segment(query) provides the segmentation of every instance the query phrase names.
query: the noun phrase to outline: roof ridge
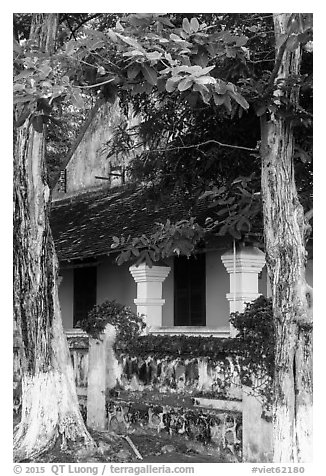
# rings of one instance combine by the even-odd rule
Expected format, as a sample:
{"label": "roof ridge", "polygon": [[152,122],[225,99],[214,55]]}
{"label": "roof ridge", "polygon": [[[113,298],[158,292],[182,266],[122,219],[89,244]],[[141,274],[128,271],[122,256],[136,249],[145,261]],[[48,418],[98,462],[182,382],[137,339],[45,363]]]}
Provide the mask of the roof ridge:
{"label": "roof ridge", "polygon": [[86,198],[91,198],[95,199],[102,196],[113,196],[116,194],[121,193],[128,191],[133,192],[141,189],[141,186],[134,183],[130,184],[119,185],[121,186],[111,188],[91,190],[80,191],[79,193],[73,195],[62,197],[57,197],[52,200],[52,209],[60,206],[65,202],[69,203],[73,203],[77,202]]}

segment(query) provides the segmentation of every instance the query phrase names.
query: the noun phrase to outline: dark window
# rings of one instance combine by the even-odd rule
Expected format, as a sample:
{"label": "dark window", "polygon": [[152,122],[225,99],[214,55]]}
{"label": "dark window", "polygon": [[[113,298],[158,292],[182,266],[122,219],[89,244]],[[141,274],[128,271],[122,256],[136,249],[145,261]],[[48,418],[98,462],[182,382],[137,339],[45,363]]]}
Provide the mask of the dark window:
{"label": "dark window", "polygon": [[73,322],[74,328],[79,321],[87,317],[88,313],[92,307],[96,304],[96,294],[97,272],[97,268],[93,266],[88,267],[74,268],[74,289]]}
{"label": "dark window", "polygon": [[181,257],[175,258],[174,263],[174,324],[177,326],[206,326],[206,291],[205,282],[206,278],[205,265],[205,254],[201,254],[191,258]]}

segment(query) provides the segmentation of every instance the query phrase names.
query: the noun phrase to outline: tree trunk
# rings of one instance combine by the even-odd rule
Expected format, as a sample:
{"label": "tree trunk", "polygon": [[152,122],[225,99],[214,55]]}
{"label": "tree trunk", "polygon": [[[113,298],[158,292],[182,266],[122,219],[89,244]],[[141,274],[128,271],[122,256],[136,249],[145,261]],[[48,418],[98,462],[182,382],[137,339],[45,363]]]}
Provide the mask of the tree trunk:
{"label": "tree trunk", "polygon": [[[262,190],[266,254],[266,258],[272,289],[273,309],[276,337],[275,375],[274,384],[274,462],[311,462],[312,456],[312,291],[305,281],[305,268],[306,258],[305,241],[306,227],[303,208],[299,201],[295,183],[293,157],[293,129],[291,121],[279,111],[269,117],[265,115],[261,122],[262,146]],[[276,78],[279,81],[299,72],[300,62],[300,48],[292,52],[285,49]],[[274,14],[276,44],[279,44],[280,35],[285,33],[290,14]],[[294,90],[288,93],[277,90],[275,94],[276,98],[287,97],[296,105],[298,101],[298,91]]]}
{"label": "tree trunk", "polygon": [[[60,436],[62,444],[82,438],[86,444],[93,445],[93,441],[88,432],[80,414],[69,350],[62,326],[57,285],[57,260],[49,223],[50,195],[46,179],[44,151],[44,125],[42,132],[35,132],[29,117],[21,127],[15,131],[14,158],[14,312],[15,326],[21,335],[23,361],[22,378],[22,411],[21,420],[15,431],[14,438],[14,461],[32,458],[51,447]],[[49,53],[53,51],[58,20],[58,14],[34,14],[31,32],[31,38],[38,41],[43,52]]]}

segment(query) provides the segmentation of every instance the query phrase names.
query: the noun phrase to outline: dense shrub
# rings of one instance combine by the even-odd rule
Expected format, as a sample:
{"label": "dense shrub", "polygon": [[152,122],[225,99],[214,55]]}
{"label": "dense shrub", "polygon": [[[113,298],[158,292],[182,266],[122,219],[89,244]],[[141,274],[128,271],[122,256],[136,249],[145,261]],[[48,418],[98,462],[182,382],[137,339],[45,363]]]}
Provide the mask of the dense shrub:
{"label": "dense shrub", "polygon": [[128,348],[128,355],[135,357],[155,356],[157,358],[165,358],[165,357],[186,359],[195,357],[205,357],[223,360],[232,353],[233,349],[230,339],[217,339],[213,336],[207,337],[179,335],[174,336],[168,335],[158,335],[148,334],[150,335],[141,336],[131,342]]}
{"label": "dense shrub", "polygon": [[240,355],[242,359],[242,366],[250,368],[251,373],[256,374],[263,372],[272,378],[274,371],[274,358],[275,342],[272,304],[271,299],[261,296],[251,303],[248,303],[243,313],[238,312],[231,315],[230,323],[238,330],[238,334],[233,343],[238,347]]}
{"label": "dense shrub", "polygon": [[144,335],[132,340],[127,347],[129,356],[142,357],[149,355],[159,358],[166,357],[176,358],[207,357],[216,360],[222,360],[228,357],[240,357],[244,368],[250,368],[250,373],[258,373],[262,371],[272,377],[274,366],[274,328],[272,316],[272,305],[270,300],[261,295],[258,299],[247,305],[244,313],[234,313],[230,319],[233,326],[239,331],[236,338],[217,339],[216,337],[189,336],[181,335],[176,336],[164,335]]}
{"label": "dense shrub", "polygon": [[113,325],[116,329],[117,332],[116,347],[121,348],[126,346],[140,335],[145,327],[145,324],[142,317],[131,311],[130,308],[114,301],[107,300],[100,305],[96,305],[88,314],[87,318],[78,322],[78,327],[81,327],[87,334],[93,338],[99,338],[108,323]]}
{"label": "dense shrub", "polygon": [[273,400],[273,385],[275,349],[275,335],[273,318],[272,303],[271,299],[261,296],[251,303],[247,304],[246,308],[243,313],[234,313],[231,317],[230,321],[238,331],[238,335],[234,340],[234,344],[239,346],[239,360],[242,383],[254,389],[255,393],[261,397],[263,404],[263,412],[262,417],[271,422],[271,411]]}

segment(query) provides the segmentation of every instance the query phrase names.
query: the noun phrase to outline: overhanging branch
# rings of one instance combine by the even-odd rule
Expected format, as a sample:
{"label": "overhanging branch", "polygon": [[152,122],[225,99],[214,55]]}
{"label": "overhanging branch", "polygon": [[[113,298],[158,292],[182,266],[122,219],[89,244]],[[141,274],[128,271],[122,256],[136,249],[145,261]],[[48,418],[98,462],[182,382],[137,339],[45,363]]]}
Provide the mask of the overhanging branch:
{"label": "overhanging branch", "polygon": [[239,146],[230,144],[223,143],[219,141],[212,139],[213,140],[208,140],[197,144],[191,145],[187,145],[175,147],[170,147],[157,149],[148,151],[149,152],[165,152],[169,151],[185,149],[198,148],[205,145],[211,144],[215,144],[221,146],[219,147],[224,147],[233,149],[242,150],[250,152],[258,152],[259,148],[251,148],[243,146]]}

